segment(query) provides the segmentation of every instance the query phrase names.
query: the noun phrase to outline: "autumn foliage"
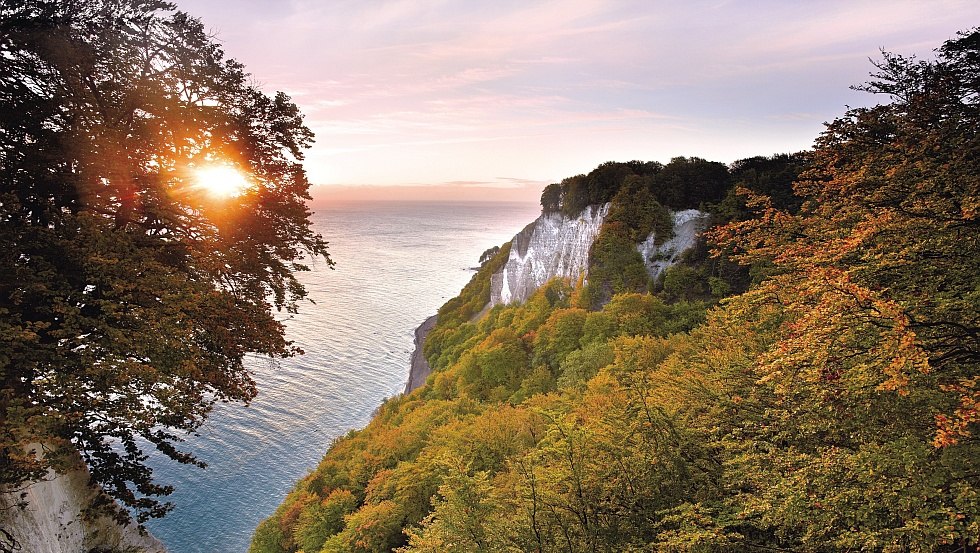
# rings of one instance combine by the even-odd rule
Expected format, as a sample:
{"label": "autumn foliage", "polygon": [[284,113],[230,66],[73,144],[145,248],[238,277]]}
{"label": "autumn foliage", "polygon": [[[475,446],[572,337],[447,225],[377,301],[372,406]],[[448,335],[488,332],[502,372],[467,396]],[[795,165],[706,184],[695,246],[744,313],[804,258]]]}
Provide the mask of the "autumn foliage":
{"label": "autumn foliage", "polygon": [[[722,224],[710,233],[716,258],[687,268],[748,289],[716,303],[706,295],[684,302],[683,295],[613,287],[599,306],[584,296],[582,283],[550,282],[522,305],[498,306],[483,315],[477,308],[488,275],[479,275],[443,312],[425,351],[435,371],[424,388],[385,403],[369,426],[336,442],[318,467],[258,530],[252,552],[377,551],[427,552],[446,551],[976,551],[980,547],[978,317],[980,257],[977,211],[980,176],[980,31],[947,42],[930,62],[886,54],[865,90],[886,95],[881,106],[851,110],[829,125],[812,152],[792,157],[744,160],[732,168],[741,187],[707,207]],[[338,494],[354,500],[342,522],[317,514]],[[602,180],[582,178],[575,193],[615,197]],[[548,206],[558,209],[561,187],[546,191]],[[615,221],[617,237],[631,235],[625,216]],[[778,186],[793,173],[795,197]],[[737,261],[749,268],[742,274],[721,263]]]}

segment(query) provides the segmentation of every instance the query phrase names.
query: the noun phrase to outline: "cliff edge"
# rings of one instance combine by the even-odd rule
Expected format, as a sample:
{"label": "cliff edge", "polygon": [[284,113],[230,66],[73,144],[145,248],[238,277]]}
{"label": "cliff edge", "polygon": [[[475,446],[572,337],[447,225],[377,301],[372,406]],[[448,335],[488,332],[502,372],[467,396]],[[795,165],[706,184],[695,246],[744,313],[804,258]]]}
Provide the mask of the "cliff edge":
{"label": "cliff edge", "polygon": [[537,288],[556,276],[575,282],[588,266],[589,250],[596,238],[611,205],[607,203],[602,205],[589,206],[576,217],[571,218],[557,212],[544,213],[534,222],[514,237],[508,260],[503,269],[491,277],[490,307],[501,304],[521,303],[527,300]]}

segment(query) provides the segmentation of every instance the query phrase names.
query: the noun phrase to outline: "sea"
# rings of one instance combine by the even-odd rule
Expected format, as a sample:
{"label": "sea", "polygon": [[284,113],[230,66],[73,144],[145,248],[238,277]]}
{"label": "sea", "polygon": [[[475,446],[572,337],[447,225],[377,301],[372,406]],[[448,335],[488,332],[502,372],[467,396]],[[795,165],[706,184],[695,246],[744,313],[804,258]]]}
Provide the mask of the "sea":
{"label": "sea", "polygon": [[206,469],[181,465],[155,454],[150,460],[156,481],[173,485],[176,491],[168,498],[176,507],[166,517],[149,521],[146,526],[173,553],[242,553],[247,551],[255,527],[271,515],[297,481],[313,469],[335,439],[367,424],[376,408],[386,399],[402,393],[408,376],[415,328],[461,290],[473,275],[484,250],[504,243],[537,217],[541,208],[537,204],[472,202],[437,203],[364,201],[332,204],[315,210],[312,225],[329,243],[329,252],[336,265],[332,270],[322,260],[300,276],[313,302],[303,302],[299,313],[286,320],[287,336],[306,354],[275,362],[257,357],[247,360],[260,392],[250,404],[219,404],[196,436],[189,436],[181,446],[209,464]]}

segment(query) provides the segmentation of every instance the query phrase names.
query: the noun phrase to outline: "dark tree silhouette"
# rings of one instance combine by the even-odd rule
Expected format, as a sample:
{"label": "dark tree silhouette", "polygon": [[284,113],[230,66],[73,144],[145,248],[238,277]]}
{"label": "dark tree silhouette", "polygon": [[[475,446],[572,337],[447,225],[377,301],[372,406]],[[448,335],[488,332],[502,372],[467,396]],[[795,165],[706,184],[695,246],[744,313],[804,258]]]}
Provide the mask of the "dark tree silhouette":
{"label": "dark tree silhouette", "polygon": [[[270,98],[252,85],[241,64],[227,58],[197,20],[157,0],[97,0],[0,2],[0,483],[15,487],[52,469],[65,470],[85,461],[95,483],[135,512],[139,521],[167,512],[158,499],[171,489],[153,481],[143,448],[148,443],[177,462],[196,463],[194,456],[175,447],[182,433],[198,428],[216,401],[249,401],[257,391],[242,358],[251,352],[276,357],[295,354],[272,310],[294,311],[306,292],[293,275],[319,256],[329,265],[325,241],[309,227],[308,183],[300,161],[313,136],[295,105],[282,92]],[[216,198],[194,180],[195,169],[215,164],[234,167],[250,185],[238,195]]]}

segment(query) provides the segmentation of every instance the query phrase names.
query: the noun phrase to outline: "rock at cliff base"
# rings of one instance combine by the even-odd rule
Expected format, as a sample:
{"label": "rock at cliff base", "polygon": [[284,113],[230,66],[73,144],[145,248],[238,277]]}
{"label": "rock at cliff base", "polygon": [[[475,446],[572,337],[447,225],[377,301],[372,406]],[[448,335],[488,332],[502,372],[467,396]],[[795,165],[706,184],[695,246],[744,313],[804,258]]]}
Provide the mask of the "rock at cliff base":
{"label": "rock at cliff base", "polygon": [[84,519],[82,513],[92,502],[99,492],[88,485],[89,475],[85,469],[77,469],[64,474],[57,474],[52,471],[43,479],[17,490],[0,492],[0,526],[16,543],[15,551],[35,553],[76,553],[94,551],[106,551],[136,553],[167,553],[161,542],[145,531],[141,532],[135,524],[123,526],[106,516],[95,517],[91,520]]}
{"label": "rock at cliff base", "polygon": [[425,320],[415,331],[415,349],[412,354],[410,372],[404,393],[407,394],[420,387],[425,383],[431,371],[431,369],[423,353],[423,347],[426,336],[430,332],[437,322],[437,316],[433,315]]}

